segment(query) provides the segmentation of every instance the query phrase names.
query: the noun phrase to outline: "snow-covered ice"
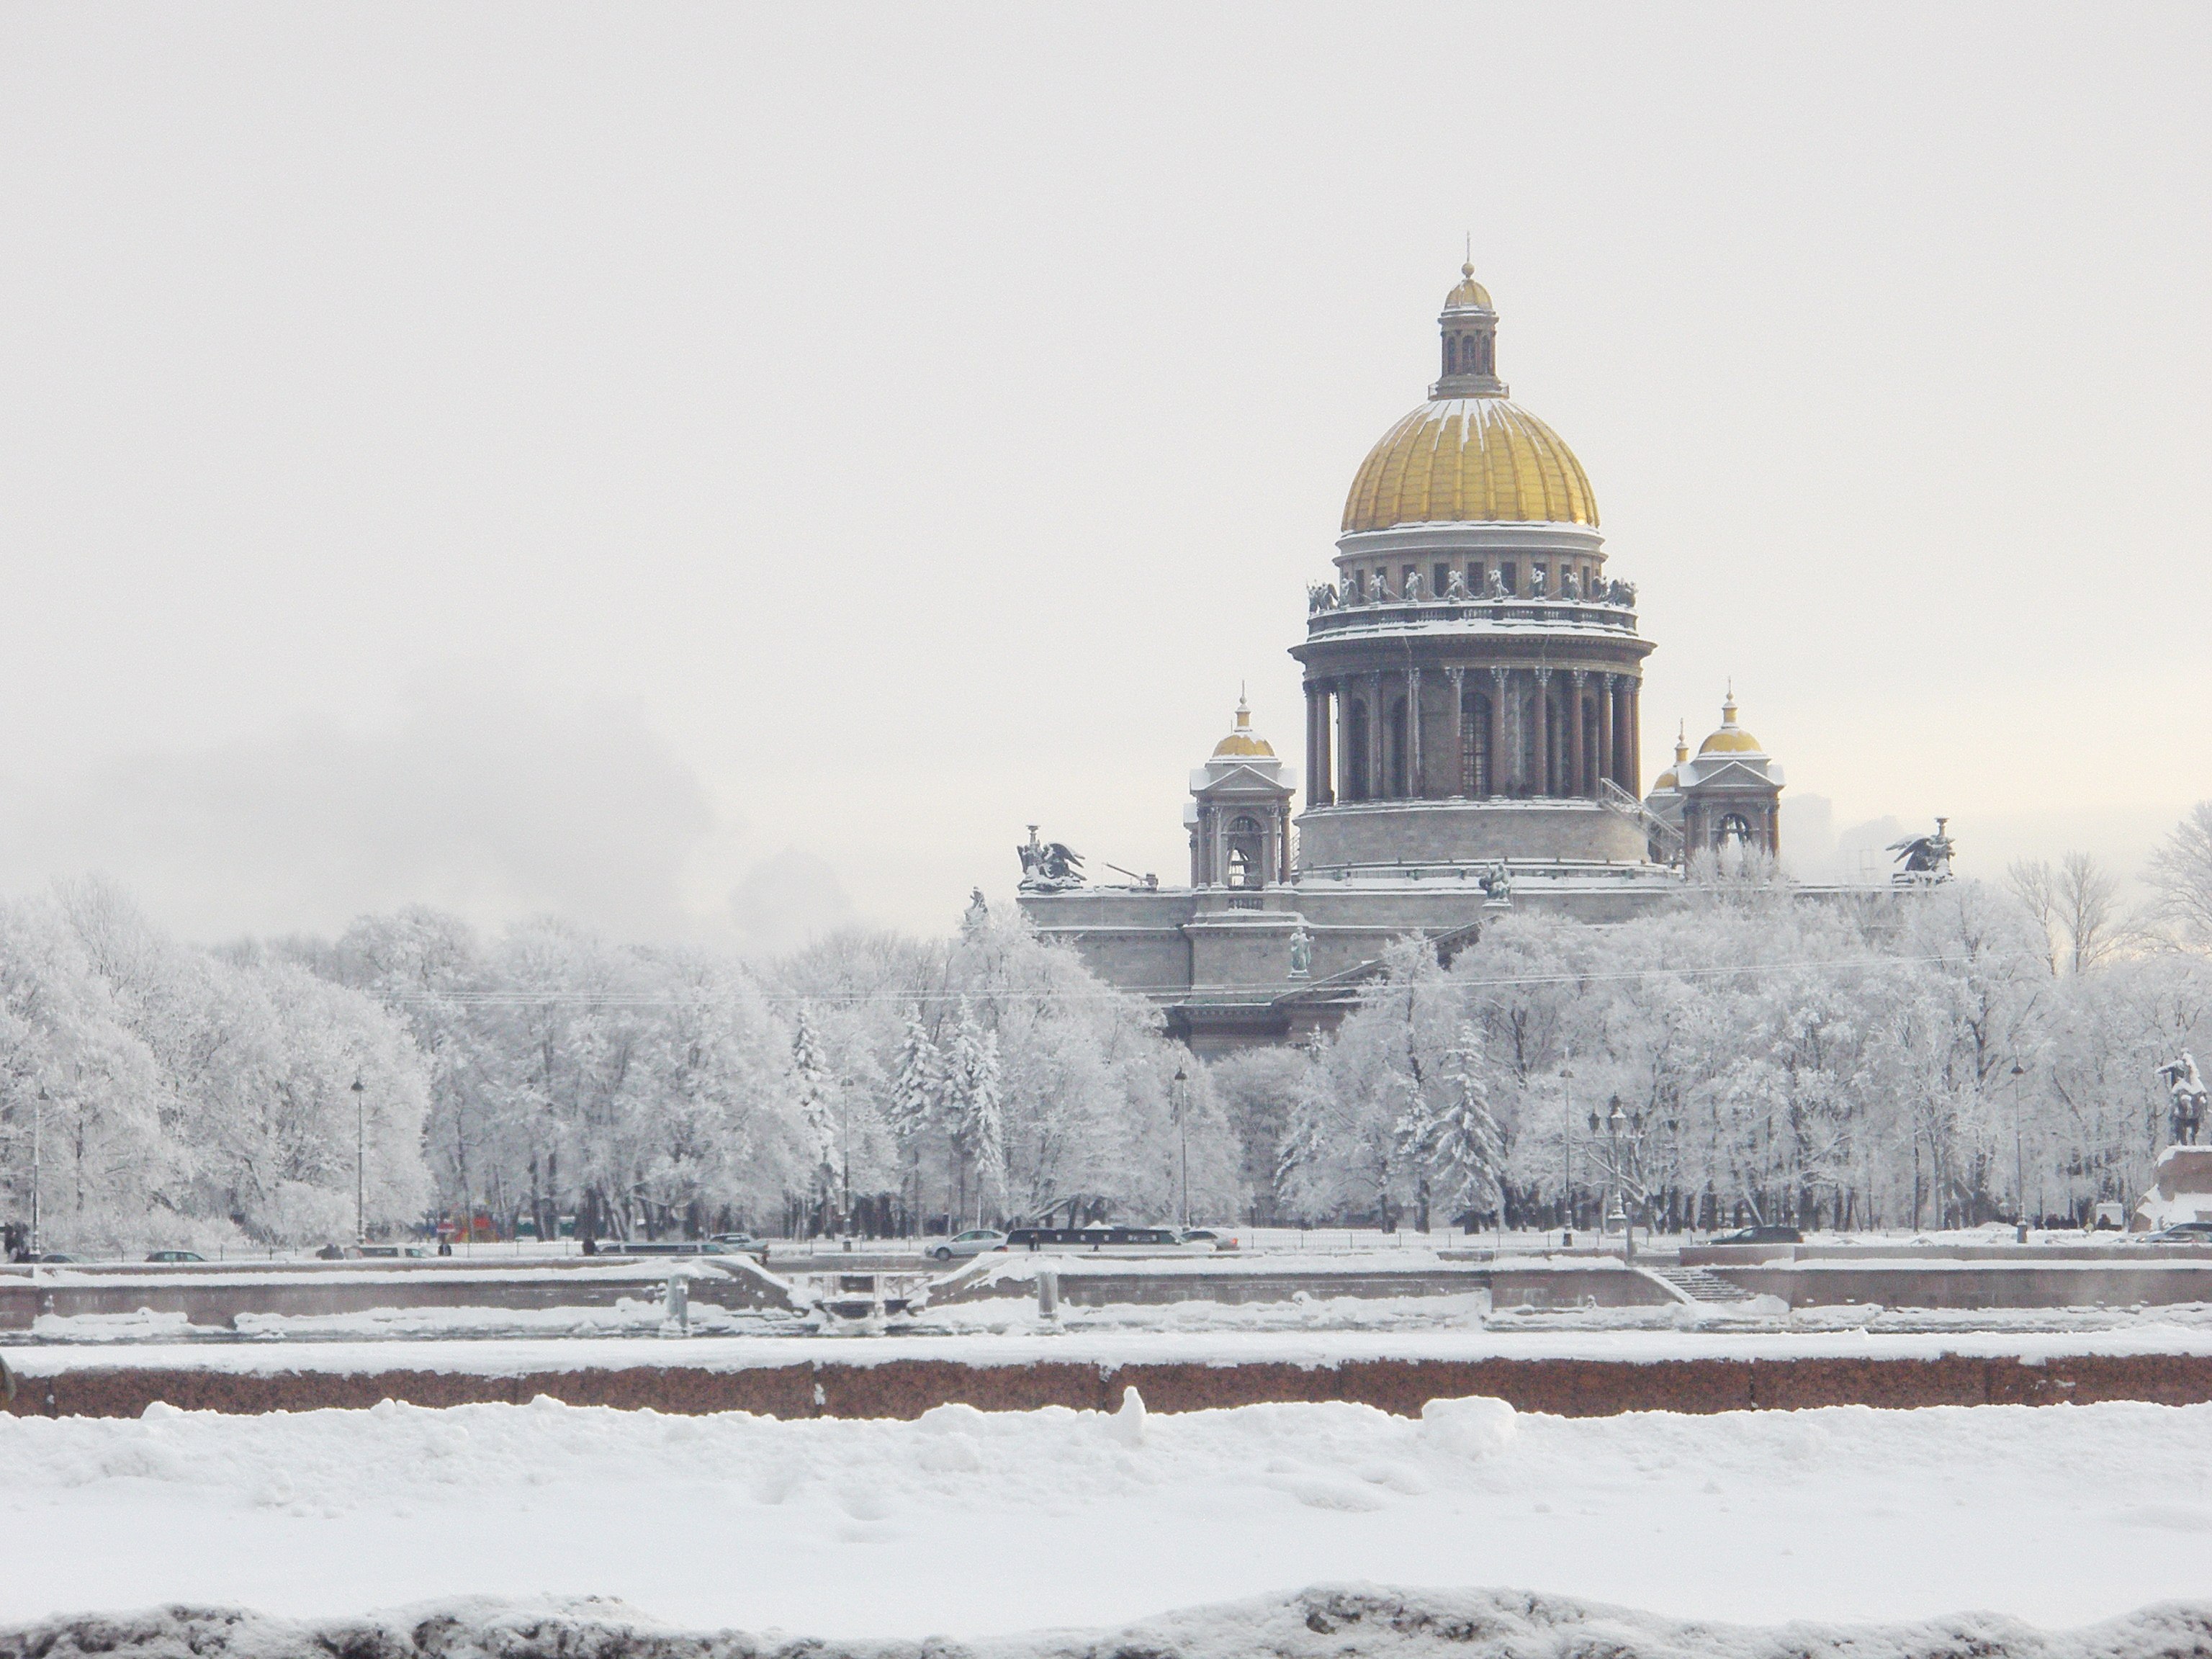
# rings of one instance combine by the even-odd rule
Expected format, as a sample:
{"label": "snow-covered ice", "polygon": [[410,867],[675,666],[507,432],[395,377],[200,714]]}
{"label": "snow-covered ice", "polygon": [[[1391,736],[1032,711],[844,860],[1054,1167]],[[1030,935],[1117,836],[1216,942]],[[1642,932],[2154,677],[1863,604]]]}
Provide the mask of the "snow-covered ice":
{"label": "snow-covered ice", "polygon": [[1995,1407],[1557,1419],[1455,1401],[1410,1420],[1349,1403],[1265,1405],[1184,1414],[938,1408],[914,1422],[678,1416],[538,1402],[228,1417],[154,1407],[143,1419],[0,1419],[0,1523],[9,1539],[0,1620],[174,1601],[324,1618],[456,1595],[606,1595],[680,1626],[907,1638],[1123,1623],[1173,1608],[1336,1581],[1511,1587],[1699,1619],[1899,1620],[1982,1607],[2056,1627],[2205,1592],[2212,1522],[2212,1407]]}
{"label": "snow-covered ice", "polygon": [[1498,1590],[1415,1590],[1346,1583],[1176,1611],[1114,1630],[1042,1630],[963,1643],[684,1631],[607,1597],[453,1598],[355,1618],[303,1623],[234,1610],[169,1607],[117,1615],[43,1621],[20,1632],[0,1631],[6,1650],[64,1659],[121,1654],[158,1659],[225,1653],[244,1659],[346,1654],[397,1659],[519,1659],[590,1655],[594,1659],[1528,1659],[1607,1655],[1607,1659],[2129,1659],[2201,1654],[2212,1645],[2212,1603],[2171,1603],[2087,1627],[2053,1632],[1981,1612],[1878,1627],[1803,1620],[1770,1628],[1692,1622],[1568,1598]]}

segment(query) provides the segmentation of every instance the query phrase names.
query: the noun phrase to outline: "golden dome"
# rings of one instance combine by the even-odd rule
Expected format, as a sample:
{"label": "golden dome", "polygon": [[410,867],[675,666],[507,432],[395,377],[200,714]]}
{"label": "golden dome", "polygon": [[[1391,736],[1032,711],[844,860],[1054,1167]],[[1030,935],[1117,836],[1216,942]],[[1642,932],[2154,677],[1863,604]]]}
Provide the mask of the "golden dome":
{"label": "golden dome", "polygon": [[1212,758],[1275,758],[1272,746],[1251,730],[1249,706],[1241,695],[1232,731],[1222,738],[1212,751]]}
{"label": "golden dome", "polygon": [[1757,739],[1737,724],[1738,707],[1733,696],[1731,685],[1723,704],[1722,726],[1705,739],[1698,750],[1700,756],[1710,753],[1741,753],[1759,754],[1763,752]]}
{"label": "golden dome", "polygon": [[1432,399],[1399,421],[1375,446],[1355,476],[1341,524],[1346,532],[1382,530],[1403,524],[1443,522],[1550,522],[1597,526],[1598,516],[1589,482],[1572,452],[1543,421],[1500,396]]}
{"label": "golden dome", "polygon": [[1447,310],[1468,308],[1493,309],[1491,298],[1486,290],[1474,277],[1471,263],[1462,267],[1462,281],[1448,294],[1445,304]]}

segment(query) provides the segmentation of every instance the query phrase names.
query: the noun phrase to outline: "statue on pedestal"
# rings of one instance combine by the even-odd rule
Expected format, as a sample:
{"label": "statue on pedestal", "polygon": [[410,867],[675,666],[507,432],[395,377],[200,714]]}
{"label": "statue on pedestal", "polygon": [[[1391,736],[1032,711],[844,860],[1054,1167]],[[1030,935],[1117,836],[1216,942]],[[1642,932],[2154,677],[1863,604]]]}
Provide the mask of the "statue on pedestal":
{"label": "statue on pedestal", "polygon": [[1310,975],[1312,952],[1312,937],[1302,922],[1290,938],[1290,962],[1289,976],[1293,979],[1303,979]]}
{"label": "statue on pedestal", "polygon": [[1062,842],[1042,843],[1038,837],[1038,825],[1030,824],[1029,842],[1017,848],[1024,872],[1019,885],[1025,891],[1058,891],[1083,884],[1082,858]]}
{"label": "statue on pedestal", "polygon": [[2157,1074],[2168,1085],[2170,1097],[2169,1123],[2171,1145],[2196,1146],[2203,1128],[2208,1104],[2208,1092],[2192,1054],[2185,1049],[2179,1059],[2159,1066]]}

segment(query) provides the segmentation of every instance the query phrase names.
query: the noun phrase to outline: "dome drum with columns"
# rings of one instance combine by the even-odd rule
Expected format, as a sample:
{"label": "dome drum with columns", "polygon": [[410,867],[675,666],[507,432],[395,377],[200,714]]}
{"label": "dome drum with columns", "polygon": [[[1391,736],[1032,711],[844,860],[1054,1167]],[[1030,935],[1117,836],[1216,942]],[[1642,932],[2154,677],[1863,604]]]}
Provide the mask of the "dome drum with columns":
{"label": "dome drum with columns", "polygon": [[1190,850],[1190,886],[1028,884],[1019,902],[1039,931],[1069,940],[1103,979],[1158,1000],[1174,1030],[1202,1053],[1297,1039],[1341,1019],[1395,940],[1419,933],[1446,951],[1504,908],[1531,905],[1599,922],[1625,920],[1676,895],[1686,855],[1708,847],[1778,846],[1780,771],[1738,725],[1731,696],[1721,726],[1693,760],[1685,747],[1647,798],[1640,787],[1642,665],[1653,646],[1639,634],[1636,587],[1610,574],[1593,488],[1559,434],[1511,400],[1497,371],[1497,310],[1468,267],[1441,314],[1440,372],[1424,403],[1388,429],[1355,473],[1335,545],[1333,580],[1310,586],[1306,633],[1290,652],[1302,666],[1306,708],[1303,810],[1292,815],[1297,786],[1240,698],[1231,728],[1191,777],[1182,817]]}

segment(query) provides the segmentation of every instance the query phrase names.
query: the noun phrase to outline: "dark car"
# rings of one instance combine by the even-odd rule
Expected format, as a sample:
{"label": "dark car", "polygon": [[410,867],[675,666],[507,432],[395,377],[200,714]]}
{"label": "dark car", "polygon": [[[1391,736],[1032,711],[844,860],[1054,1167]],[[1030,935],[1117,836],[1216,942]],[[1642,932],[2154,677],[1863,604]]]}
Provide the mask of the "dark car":
{"label": "dark car", "polygon": [[89,1263],[93,1258],[72,1253],[53,1251],[42,1253],[32,1256],[28,1259],[34,1263],[53,1265],[79,1265]]}
{"label": "dark car", "polygon": [[1711,1239],[1709,1243],[1715,1245],[1756,1245],[1796,1244],[1802,1243],[1802,1232],[1795,1227],[1782,1225],[1754,1225]]}
{"label": "dark car", "polygon": [[151,1251],[145,1259],[150,1263],[204,1263],[207,1259],[198,1253],[179,1249]]}

